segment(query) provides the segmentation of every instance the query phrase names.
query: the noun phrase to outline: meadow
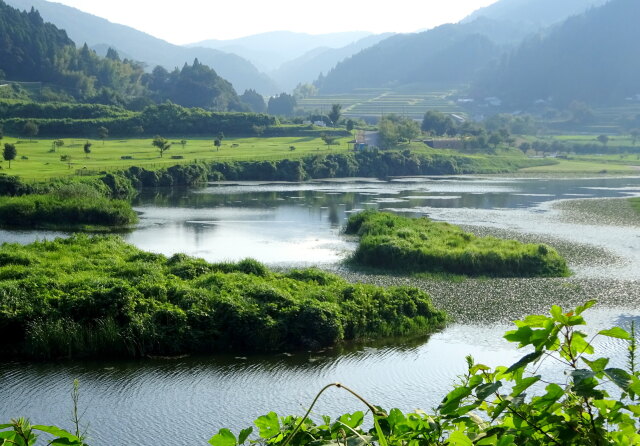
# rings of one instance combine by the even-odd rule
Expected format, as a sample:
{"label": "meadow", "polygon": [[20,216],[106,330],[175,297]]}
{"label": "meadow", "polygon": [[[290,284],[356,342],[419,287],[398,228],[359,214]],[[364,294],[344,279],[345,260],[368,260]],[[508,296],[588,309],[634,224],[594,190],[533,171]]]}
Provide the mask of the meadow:
{"label": "meadow", "polygon": [[[11,164],[11,169],[6,161],[0,161],[1,173],[16,175],[26,180],[42,180],[75,175],[94,175],[100,172],[122,170],[135,166],[153,170],[178,164],[184,164],[196,161],[225,161],[299,159],[309,155],[347,152],[349,137],[339,138],[334,145],[328,146],[319,137],[224,138],[219,148],[214,146],[214,138],[185,138],[179,137],[167,138],[172,144],[170,149],[161,156],[159,150],[153,146],[151,138],[131,139],[108,139],[104,140],[86,139],[59,139],[65,144],[54,149],[54,139],[38,139],[30,140],[5,137],[2,143],[15,143],[17,150],[17,157]],[[91,153],[85,155],[83,147],[87,141],[91,143]]]}

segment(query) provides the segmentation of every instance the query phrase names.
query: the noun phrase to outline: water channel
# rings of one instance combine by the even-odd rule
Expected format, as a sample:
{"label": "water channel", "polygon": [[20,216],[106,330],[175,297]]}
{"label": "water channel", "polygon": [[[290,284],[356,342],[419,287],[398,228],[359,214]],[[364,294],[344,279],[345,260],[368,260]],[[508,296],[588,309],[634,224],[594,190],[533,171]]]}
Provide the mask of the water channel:
{"label": "water channel", "polygon": [[[591,331],[640,319],[640,222],[624,215],[592,213],[574,200],[618,199],[640,195],[640,177],[551,179],[488,177],[421,177],[388,181],[348,179],[297,184],[285,183],[215,184],[203,189],[144,193],[135,204],[142,217],[139,228],[122,236],[140,248],[169,255],[180,252],[216,261],[253,257],[275,268],[316,265],[339,273],[351,280],[387,285],[404,284],[419,286],[432,294],[435,303],[452,313],[457,322],[427,339],[395,340],[342,346],[319,352],[293,352],[272,356],[226,356],[144,360],[41,363],[4,362],[0,364],[0,421],[23,415],[38,423],[71,427],[71,390],[73,378],[80,379],[83,419],[88,425],[89,443],[96,446],[120,444],[204,444],[222,426],[237,430],[250,425],[253,419],[272,410],[282,414],[302,414],[318,390],[330,382],[339,381],[354,388],[377,405],[411,410],[417,408],[428,410],[437,405],[465,368],[465,355],[472,354],[477,361],[491,365],[511,364],[523,354],[501,338],[513,319],[534,312],[544,312],[552,303],[569,307],[597,297],[599,304],[587,314]],[[340,263],[356,245],[340,232],[350,213],[367,208],[377,208],[461,224],[469,231],[551,243],[568,257],[574,276],[560,279],[469,279],[456,282],[405,277],[394,277],[350,271]],[[314,413],[336,415],[364,408],[350,396],[332,389],[320,401]],[[0,231],[0,240],[25,242],[66,234],[40,231]],[[625,344],[599,339],[596,347],[619,364],[624,363]],[[551,364],[544,364],[541,368],[561,377],[563,372]]]}

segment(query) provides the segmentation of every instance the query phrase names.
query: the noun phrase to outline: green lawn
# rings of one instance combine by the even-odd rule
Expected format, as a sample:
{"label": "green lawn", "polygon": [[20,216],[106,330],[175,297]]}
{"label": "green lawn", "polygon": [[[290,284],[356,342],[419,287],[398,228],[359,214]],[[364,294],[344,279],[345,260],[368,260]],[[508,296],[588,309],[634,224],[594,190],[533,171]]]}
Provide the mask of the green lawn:
{"label": "green lawn", "polygon": [[[53,139],[40,139],[31,141],[5,137],[1,143],[16,143],[17,155],[10,168],[7,161],[0,162],[0,172],[19,176],[24,179],[41,180],[56,177],[75,175],[77,170],[85,170],[89,172],[110,171],[135,166],[153,168],[189,162],[196,160],[220,161],[239,160],[271,160],[287,158],[294,159],[313,154],[321,154],[347,152],[349,138],[340,138],[337,145],[332,145],[330,149],[320,138],[306,137],[240,138],[225,138],[219,151],[215,150],[212,139],[196,138],[188,138],[184,148],[180,143],[181,138],[169,138],[173,145],[161,158],[159,151],[151,145],[152,139],[114,139],[103,141],[89,140],[92,144],[91,153],[86,157],[83,149],[86,139],[63,139],[65,145],[52,152]],[[61,161],[61,156],[70,156],[72,161]],[[172,159],[172,156],[182,156],[184,159]],[[123,155],[132,159],[122,159]],[[291,145],[296,150],[290,150]]]}

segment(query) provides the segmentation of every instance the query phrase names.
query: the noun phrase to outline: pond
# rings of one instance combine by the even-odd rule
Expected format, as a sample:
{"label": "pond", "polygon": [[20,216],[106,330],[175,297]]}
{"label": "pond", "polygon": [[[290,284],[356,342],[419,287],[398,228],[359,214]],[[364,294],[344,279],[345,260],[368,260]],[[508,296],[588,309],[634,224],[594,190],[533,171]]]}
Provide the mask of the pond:
{"label": "pond", "polygon": [[[640,225],[609,214],[606,223],[588,215],[577,218],[565,200],[615,198],[640,195],[640,178],[594,178],[550,179],[483,177],[400,178],[390,181],[354,179],[295,184],[275,183],[213,184],[203,189],[142,194],[135,206],[143,215],[139,227],[123,237],[140,248],[169,255],[180,251],[212,261],[236,260],[251,256],[276,268],[314,264],[338,272],[351,280],[385,285],[410,284],[430,291],[436,304],[450,312],[457,322],[429,338],[346,345],[319,352],[293,352],[271,356],[224,356],[130,361],[68,362],[35,364],[14,362],[0,363],[0,420],[26,415],[35,422],[70,427],[72,380],[80,379],[81,405],[91,445],[132,444],[173,445],[178,437],[180,444],[204,444],[222,426],[239,430],[270,410],[283,414],[302,414],[321,387],[336,380],[357,390],[374,404],[406,410],[434,408],[464,370],[467,353],[487,365],[510,364],[523,355],[501,338],[511,320],[533,312],[544,312],[552,303],[569,307],[597,297],[600,303],[587,313],[591,331],[640,319]],[[480,234],[492,234],[551,243],[568,257],[574,276],[560,279],[473,279],[449,281],[367,274],[348,270],[340,263],[355,247],[355,242],[340,232],[350,213],[367,208],[377,208],[448,221]],[[332,388],[320,401],[314,413],[335,415],[364,408],[348,394]],[[0,240],[24,242],[63,234],[33,231],[0,231]],[[620,365],[625,362],[625,344],[599,339],[597,348]],[[561,376],[562,370],[549,363],[542,368]]]}

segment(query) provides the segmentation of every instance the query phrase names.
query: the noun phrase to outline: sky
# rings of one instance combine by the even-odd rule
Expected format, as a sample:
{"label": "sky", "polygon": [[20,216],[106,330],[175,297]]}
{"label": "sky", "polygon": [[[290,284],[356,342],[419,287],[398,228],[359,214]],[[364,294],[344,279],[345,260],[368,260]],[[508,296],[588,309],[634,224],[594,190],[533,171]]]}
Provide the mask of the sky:
{"label": "sky", "polygon": [[430,28],[445,23],[457,22],[476,9],[493,3],[497,0],[394,0],[389,2],[362,0],[181,0],[52,0],[107,19],[113,22],[127,25],[175,44],[193,43],[208,39],[219,39],[224,40],[271,31],[285,30],[318,34],[344,31],[397,32],[413,32]]}

